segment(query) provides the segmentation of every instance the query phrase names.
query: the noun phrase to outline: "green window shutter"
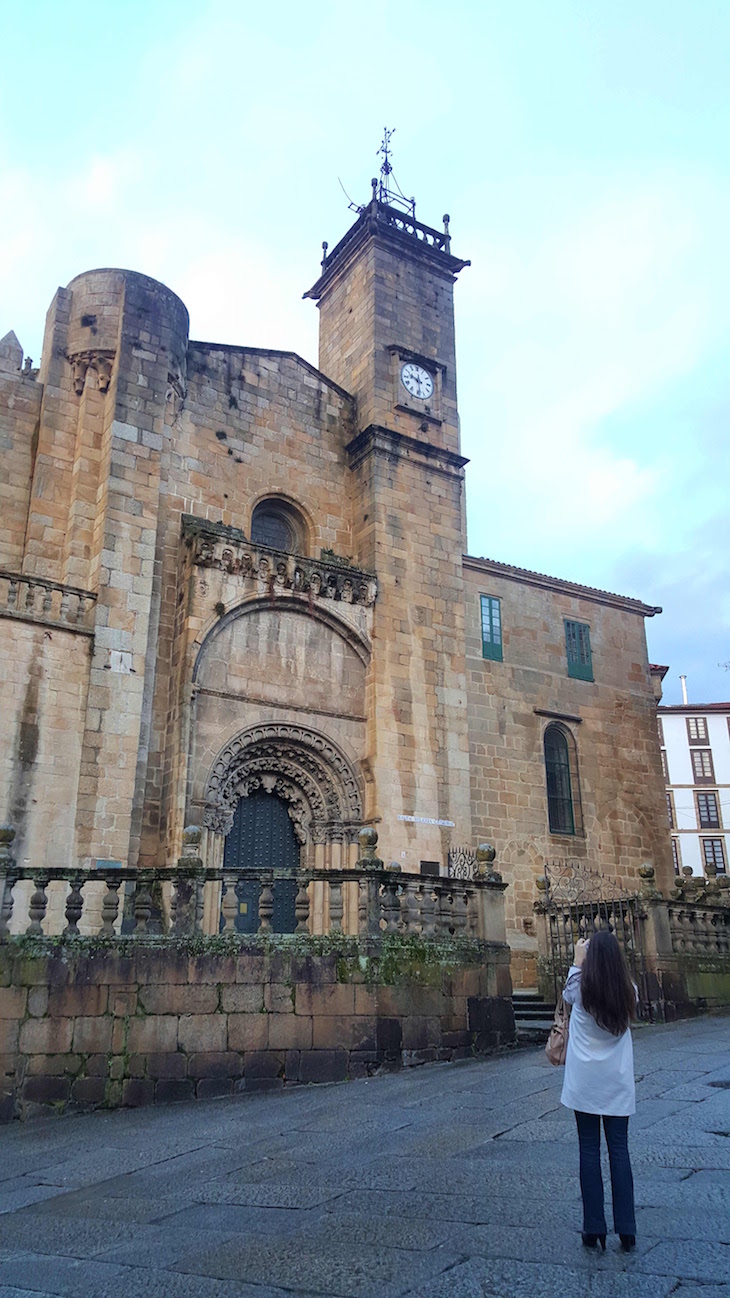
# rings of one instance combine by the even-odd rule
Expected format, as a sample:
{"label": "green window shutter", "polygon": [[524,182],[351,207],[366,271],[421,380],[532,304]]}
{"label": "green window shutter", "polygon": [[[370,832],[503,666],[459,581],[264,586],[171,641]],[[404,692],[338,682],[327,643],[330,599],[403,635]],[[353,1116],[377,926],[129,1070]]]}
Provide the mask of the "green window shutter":
{"label": "green window shutter", "polygon": [[501,610],[501,602],[498,598],[482,595],[480,599],[481,605],[481,621],[483,658],[503,662]]}
{"label": "green window shutter", "polygon": [[590,630],[588,625],[573,620],[565,619],[566,648],[569,677],[590,681],[594,679],[593,673],[590,640]]}

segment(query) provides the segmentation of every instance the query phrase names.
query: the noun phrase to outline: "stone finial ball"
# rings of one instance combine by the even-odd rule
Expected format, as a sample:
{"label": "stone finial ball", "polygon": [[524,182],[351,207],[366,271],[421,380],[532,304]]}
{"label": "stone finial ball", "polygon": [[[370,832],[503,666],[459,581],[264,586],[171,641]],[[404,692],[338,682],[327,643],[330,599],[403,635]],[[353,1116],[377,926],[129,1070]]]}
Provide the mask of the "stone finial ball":
{"label": "stone finial ball", "polygon": [[682,875],[686,878],[691,878],[693,875],[693,870],[691,866],[686,865],[682,867]]}
{"label": "stone finial ball", "polygon": [[478,845],[476,852],[477,861],[486,862],[490,864],[496,859],[496,849],[489,844],[483,843]]}
{"label": "stone finial ball", "polygon": [[201,827],[194,825],[189,825],[183,831],[183,843],[187,846],[199,846],[202,836],[202,831]]}
{"label": "stone finial ball", "polygon": [[546,892],[547,888],[547,881],[544,876],[540,876],[535,879],[535,884],[538,892],[542,893]]}
{"label": "stone finial ball", "polygon": [[359,831],[358,838],[359,843],[362,849],[375,848],[378,842],[378,833],[373,827],[366,827]]}
{"label": "stone finial ball", "polygon": [[8,845],[13,842],[16,832],[13,826],[7,822],[0,824],[0,843]]}
{"label": "stone finial ball", "polygon": [[647,863],[639,867],[638,873],[640,878],[646,880],[654,879],[655,873],[654,867]]}

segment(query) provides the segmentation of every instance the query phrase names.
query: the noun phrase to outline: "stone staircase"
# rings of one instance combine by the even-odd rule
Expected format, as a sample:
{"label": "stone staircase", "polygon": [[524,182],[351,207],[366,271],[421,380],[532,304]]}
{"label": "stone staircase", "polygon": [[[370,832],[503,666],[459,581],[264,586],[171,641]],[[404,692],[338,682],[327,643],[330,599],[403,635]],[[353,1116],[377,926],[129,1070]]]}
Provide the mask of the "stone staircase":
{"label": "stone staircase", "polygon": [[544,1044],[547,1040],[554,1016],[554,1005],[540,999],[540,993],[536,990],[514,992],[512,997],[516,1031],[517,1044]]}

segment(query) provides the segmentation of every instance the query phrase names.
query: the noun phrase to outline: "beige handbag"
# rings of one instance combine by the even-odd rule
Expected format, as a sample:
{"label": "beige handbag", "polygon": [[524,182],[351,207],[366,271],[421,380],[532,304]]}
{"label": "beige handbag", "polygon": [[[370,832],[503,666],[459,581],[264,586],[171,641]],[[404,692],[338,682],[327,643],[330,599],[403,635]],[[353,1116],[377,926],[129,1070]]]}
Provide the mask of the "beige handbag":
{"label": "beige handbag", "polygon": [[554,1065],[564,1065],[566,1059],[569,1029],[569,1009],[561,994],[557,1002],[554,1015],[554,1019],[545,1048],[545,1053],[550,1063]]}

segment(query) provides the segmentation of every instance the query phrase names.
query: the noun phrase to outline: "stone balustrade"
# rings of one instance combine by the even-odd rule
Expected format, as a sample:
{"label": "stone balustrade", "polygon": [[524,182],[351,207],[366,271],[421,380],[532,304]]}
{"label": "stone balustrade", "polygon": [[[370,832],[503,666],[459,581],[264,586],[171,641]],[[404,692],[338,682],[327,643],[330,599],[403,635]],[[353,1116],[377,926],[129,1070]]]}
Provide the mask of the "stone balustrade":
{"label": "stone balustrade", "polygon": [[255,887],[259,934],[272,933],[276,886],[295,884],[295,934],[321,936],[340,934],[362,937],[397,934],[444,940],[461,937],[504,942],[503,881],[492,869],[494,850],[486,845],[478,849],[483,874],[473,879],[434,878],[402,873],[397,866],[385,867],[375,853],[378,833],[368,828],[360,833],[361,856],[355,868],[333,871],[310,869],[296,871],[211,869],[197,855],[201,831],[195,827],[185,831],[185,853],[173,869],[108,868],[89,871],[17,866],[9,854],[15,832],[8,826],[0,826],[0,882],[3,886],[0,908],[0,941],[10,936],[54,934],[108,938],[127,933],[135,937],[159,937],[218,931],[235,933],[239,905],[237,888],[242,882]]}
{"label": "stone balustrade", "polygon": [[0,568],[0,616],[62,628],[89,635],[93,634],[92,616],[96,597],[95,593],[39,577],[16,573]]}

